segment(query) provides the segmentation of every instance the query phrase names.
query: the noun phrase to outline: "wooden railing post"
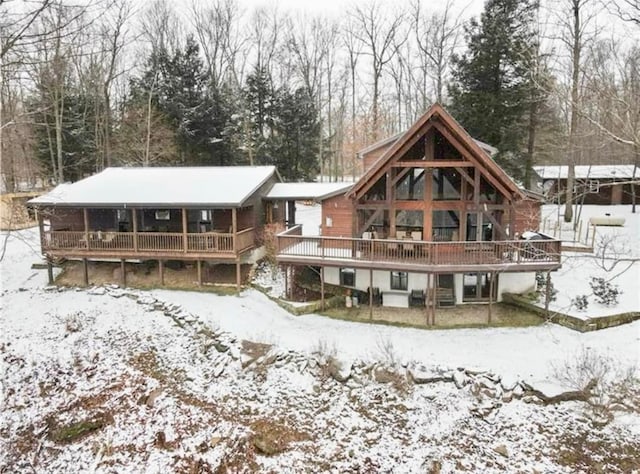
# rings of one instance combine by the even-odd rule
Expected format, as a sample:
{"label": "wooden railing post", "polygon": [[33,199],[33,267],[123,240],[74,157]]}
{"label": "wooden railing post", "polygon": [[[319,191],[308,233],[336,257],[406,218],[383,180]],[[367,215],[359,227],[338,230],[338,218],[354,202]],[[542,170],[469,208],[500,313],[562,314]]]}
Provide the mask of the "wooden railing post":
{"label": "wooden railing post", "polygon": [[84,231],[84,236],[86,248],[88,249],[90,248],[89,243],[89,227],[88,212],[87,208],[83,208]]}
{"label": "wooden railing post", "polygon": [[187,215],[186,208],[182,208],[182,219],[183,241],[183,252],[187,252],[188,247],[187,226]]}

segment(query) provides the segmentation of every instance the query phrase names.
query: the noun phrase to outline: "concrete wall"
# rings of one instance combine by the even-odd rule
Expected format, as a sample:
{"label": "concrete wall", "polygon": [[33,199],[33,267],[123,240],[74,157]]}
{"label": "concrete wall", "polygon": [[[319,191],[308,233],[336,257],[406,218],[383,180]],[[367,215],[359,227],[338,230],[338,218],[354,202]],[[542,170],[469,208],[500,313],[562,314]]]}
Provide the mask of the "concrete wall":
{"label": "concrete wall", "polygon": [[525,272],[521,273],[503,273],[499,275],[498,282],[498,300],[502,301],[502,293],[524,294],[535,290],[536,283],[535,280],[535,272]]}

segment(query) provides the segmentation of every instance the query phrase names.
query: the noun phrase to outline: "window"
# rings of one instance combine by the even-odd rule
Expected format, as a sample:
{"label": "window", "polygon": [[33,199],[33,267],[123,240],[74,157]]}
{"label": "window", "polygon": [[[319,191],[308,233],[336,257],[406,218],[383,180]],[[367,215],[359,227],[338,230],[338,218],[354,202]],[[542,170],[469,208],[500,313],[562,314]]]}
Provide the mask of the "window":
{"label": "window", "polygon": [[459,230],[460,220],[458,211],[452,210],[438,210],[432,212],[432,237],[434,241],[459,241]]}
{"label": "window", "polygon": [[349,268],[340,268],[340,286],[346,286],[355,287],[355,269]]}
{"label": "window", "polygon": [[461,189],[462,177],[455,169],[449,168],[434,168],[432,175],[432,200],[459,200],[461,197]]}
{"label": "window", "polygon": [[129,218],[129,212],[125,209],[118,209],[117,212],[117,220],[120,222],[128,222]]}
{"label": "window", "polygon": [[155,219],[158,220],[166,220],[166,221],[170,220],[170,211],[168,210],[158,210],[156,211],[155,212]]}
{"label": "window", "polygon": [[406,291],[408,288],[408,272],[397,272],[391,271],[391,277],[390,288],[393,290],[399,290]]}
{"label": "window", "polygon": [[209,222],[211,221],[211,210],[200,210],[200,221]]}
{"label": "window", "polygon": [[397,200],[424,200],[424,187],[425,169],[411,168],[399,181],[396,185],[396,194],[395,196]]}
{"label": "window", "polygon": [[[489,295],[491,284],[491,273],[468,273],[463,275],[463,301],[467,302],[472,301],[486,301],[489,299]],[[493,292],[492,299],[495,300],[497,296],[497,275],[495,275],[495,280],[493,286]]]}

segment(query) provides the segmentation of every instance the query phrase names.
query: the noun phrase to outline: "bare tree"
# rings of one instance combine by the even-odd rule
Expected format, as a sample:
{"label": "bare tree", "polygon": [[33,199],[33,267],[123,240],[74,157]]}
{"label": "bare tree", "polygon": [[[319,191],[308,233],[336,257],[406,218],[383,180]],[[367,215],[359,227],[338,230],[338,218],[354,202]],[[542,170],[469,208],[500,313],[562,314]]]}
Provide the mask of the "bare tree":
{"label": "bare tree", "polygon": [[420,69],[423,75],[422,106],[423,111],[428,107],[428,95],[426,91],[426,76],[431,77],[435,99],[439,103],[444,103],[444,88],[450,65],[450,61],[456,49],[459,45],[462,22],[461,14],[455,16],[453,12],[453,0],[448,0],[442,10],[427,15],[423,12],[420,2],[416,0],[412,6],[412,21],[415,40],[420,52]]}
{"label": "bare tree", "polygon": [[378,0],[373,0],[362,6],[356,6],[350,13],[357,28],[354,33],[363,46],[363,54],[369,56],[371,61],[372,97],[372,138],[377,140],[379,133],[379,113],[381,89],[381,81],[384,68],[395,56],[398,52],[398,48],[407,40],[407,32],[403,30],[405,19],[404,13],[398,10],[393,12],[384,10]]}

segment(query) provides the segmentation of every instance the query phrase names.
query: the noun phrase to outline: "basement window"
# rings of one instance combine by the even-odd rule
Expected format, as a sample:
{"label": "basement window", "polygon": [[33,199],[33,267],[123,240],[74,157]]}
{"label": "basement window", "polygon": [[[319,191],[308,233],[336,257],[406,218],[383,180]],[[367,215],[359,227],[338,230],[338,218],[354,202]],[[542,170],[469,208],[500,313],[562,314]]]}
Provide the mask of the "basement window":
{"label": "basement window", "polygon": [[391,290],[397,290],[406,291],[408,288],[408,272],[401,272],[391,271],[391,279],[390,286]]}
{"label": "basement window", "polygon": [[351,268],[340,268],[340,285],[344,286],[355,287],[355,269]]}

